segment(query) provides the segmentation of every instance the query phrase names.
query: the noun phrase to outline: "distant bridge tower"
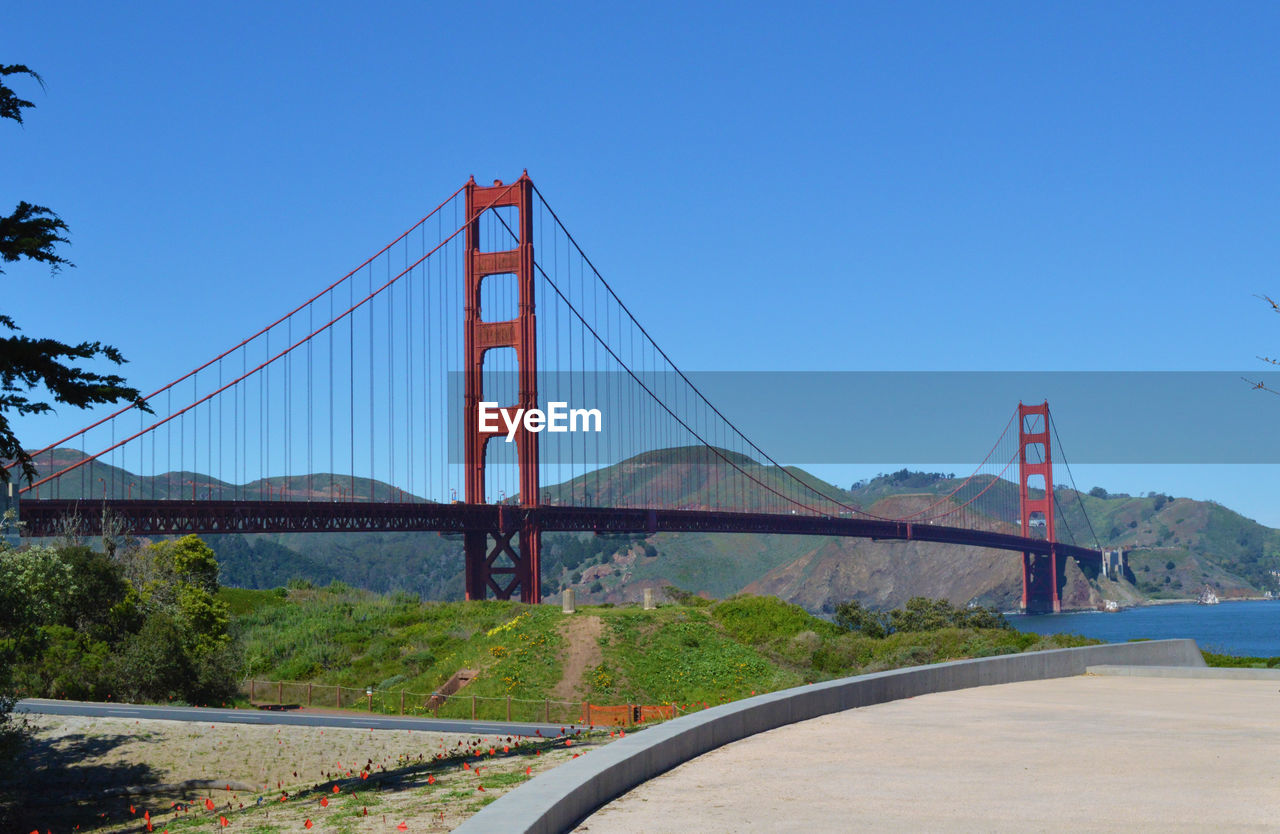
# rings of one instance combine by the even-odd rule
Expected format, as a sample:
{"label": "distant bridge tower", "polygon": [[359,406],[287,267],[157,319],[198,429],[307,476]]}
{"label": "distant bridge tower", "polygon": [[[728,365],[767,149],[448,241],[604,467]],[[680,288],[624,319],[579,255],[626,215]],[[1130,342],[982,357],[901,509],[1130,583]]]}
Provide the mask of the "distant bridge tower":
{"label": "distant bridge tower", "polygon": [[[1054,510],[1053,480],[1048,401],[1038,405],[1019,404],[1019,484],[1021,536],[1032,538],[1033,523],[1043,527],[1046,541],[1050,543],[1049,553],[1023,552],[1023,577],[1022,608],[1029,613],[1059,612],[1061,607],[1057,552],[1053,545],[1056,541]],[[1043,495],[1039,498],[1031,498],[1029,480],[1034,477],[1042,479]]]}
{"label": "distant bridge tower", "polygon": [[[509,347],[515,349],[519,369],[518,404],[500,404],[504,411],[515,406],[527,410],[537,407],[537,378],[532,201],[532,183],[526,173],[510,185],[477,186],[473,178],[465,187],[466,217],[470,219],[466,233],[464,351],[465,374],[464,421],[466,503],[485,504],[485,445],[502,430],[482,431],[479,422],[479,403],[484,400],[483,369],[485,353],[490,349]],[[538,434],[525,431],[522,424],[516,431],[520,506],[499,512],[498,530],[468,530],[464,535],[466,599],[485,599],[491,589],[498,599],[510,599],[518,588],[522,602],[540,603],[540,529],[536,522],[527,520],[521,510],[539,505]],[[516,206],[519,214],[518,248],[504,251],[480,252],[480,210]],[[515,274],[518,290],[517,318],[496,323],[481,320],[481,285],[487,276]]]}

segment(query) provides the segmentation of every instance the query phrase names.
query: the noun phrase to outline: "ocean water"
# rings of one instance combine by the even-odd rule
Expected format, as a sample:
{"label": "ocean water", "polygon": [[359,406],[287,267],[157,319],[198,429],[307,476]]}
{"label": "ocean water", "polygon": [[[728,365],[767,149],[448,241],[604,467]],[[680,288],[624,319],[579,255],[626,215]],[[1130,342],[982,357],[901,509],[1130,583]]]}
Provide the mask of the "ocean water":
{"label": "ocean water", "polygon": [[1215,605],[1177,604],[1138,607],[1111,613],[1091,612],[1038,615],[1006,615],[1010,623],[1016,629],[1040,634],[1073,633],[1110,642],[1123,642],[1136,638],[1158,639],[1173,638],[1193,638],[1202,650],[1234,655],[1268,657],[1280,656],[1280,601],[1239,601]]}

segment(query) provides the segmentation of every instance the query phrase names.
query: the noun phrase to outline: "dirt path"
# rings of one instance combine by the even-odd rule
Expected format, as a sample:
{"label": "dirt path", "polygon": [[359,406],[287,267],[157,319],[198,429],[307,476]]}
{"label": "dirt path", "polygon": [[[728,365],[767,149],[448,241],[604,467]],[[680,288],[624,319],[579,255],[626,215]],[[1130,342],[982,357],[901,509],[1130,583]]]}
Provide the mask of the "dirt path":
{"label": "dirt path", "polygon": [[560,631],[565,641],[565,654],[562,660],[563,676],[553,691],[552,697],[561,700],[575,699],[581,687],[584,675],[587,671],[600,665],[603,659],[599,642],[603,629],[602,619],[596,616],[575,615],[566,620]]}

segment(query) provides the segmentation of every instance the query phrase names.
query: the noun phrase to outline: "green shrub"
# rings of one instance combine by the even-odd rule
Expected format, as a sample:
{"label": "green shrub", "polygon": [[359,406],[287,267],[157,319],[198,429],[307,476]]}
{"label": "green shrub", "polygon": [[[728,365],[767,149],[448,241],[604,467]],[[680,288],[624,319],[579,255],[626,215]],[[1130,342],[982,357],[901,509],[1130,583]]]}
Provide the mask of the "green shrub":
{"label": "green shrub", "polygon": [[[0,641],[0,662],[12,680],[34,696],[151,701],[179,699],[195,703],[219,703],[233,692],[240,670],[240,656],[229,631],[230,605],[218,587],[218,565],[211,550],[196,536],[187,537],[117,550],[113,559],[84,547],[34,548],[18,551],[0,548],[0,628],[10,639]],[[229,596],[242,609],[283,602],[269,592],[246,592]],[[5,592],[17,593],[17,600],[5,599]]]}
{"label": "green shrub", "polygon": [[903,607],[886,612],[867,609],[855,600],[839,604],[836,608],[835,617],[836,624],[843,629],[873,637],[883,637],[900,632],[928,632],[951,628],[990,629],[1012,629],[1006,619],[996,610],[979,606],[967,607],[954,606],[947,600],[913,596]]}
{"label": "green shrub", "polygon": [[715,604],[713,600],[707,599],[693,592],[684,590],[674,585],[667,585],[662,588],[663,593],[674,602],[678,604],[698,608],[703,608],[710,607]]}
{"label": "green shrub", "polygon": [[891,627],[891,622],[887,612],[876,611],[865,608],[855,599],[835,606],[835,623],[841,628],[873,638],[883,638],[889,634]]}
{"label": "green shrub", "polygon": [[1242,668],[1280,668],[1280,656],[1274,657],[1257,657],[1228,655],[1202,650],[1201,654],[1204,658],[1207,665],[1211,667]]}
{"label": "green shrub", "polygon": [[712,616],[732,636],[742,642],[753,645],[775,644],[793,637],[803,631],[812,632],[816,635],[833,636],[838,632],[831,624],[812,615],[799,606],[784,602],[776,597],[742,595],[715,604],[711,609]]}

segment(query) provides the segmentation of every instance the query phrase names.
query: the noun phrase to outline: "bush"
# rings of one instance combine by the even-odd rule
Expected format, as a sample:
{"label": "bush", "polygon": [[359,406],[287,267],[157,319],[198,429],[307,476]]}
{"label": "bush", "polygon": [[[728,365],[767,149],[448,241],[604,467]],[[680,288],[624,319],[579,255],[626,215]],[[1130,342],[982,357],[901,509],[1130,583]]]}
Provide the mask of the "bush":
{"label": "bush", "polygon": [[663,593],[674,602],[680,605],[702,608],[714,605],[714,601],[704,598],[693,592],[682,589],[674,585],[667,585],[662,588]]}
{"label": "bush", "polygon": [[108,678],[114,699],[123,702],[140,702],[150,700],[164,700],[170,697],[180,697],[186,694],[185,684],[194,674],[182,645],[182,636],[176,623],[168,616],[158,613],[147,619],[140,631],[127,639],[114,659]]}
{"label": "bush", "polygon": [[1012,627],[1003,615],[997,609],[980,606],[975,606],[956,610],[954,624],[958,627],[964,628],[1012,630]]}
{"label": "bush", "polygon": [[846,675],[857,673],[861,667],[872,661],[880,639],[850,633],[836,638],[824,641],[821,647],[813,654],[812,663],[817,670],[825,674]]}
{"label": "bush", "polygon": [[886,612],[865,609],[857,600],[842,603],[836,607],[835,621],[838,626],[848,631],[874,638],[882,638],[899,632],[928,632],[951,628],[1008,630],[1012,627],[998,610],[979,606],[957,607],[945,600],[935,600],[924,597],[913,597],[901,608]]}
{"label": "bush", "polygon": [[790,639],[788,649],[788,653],[793,661],[806,665],[810,665],[815,654],[822,645],[822,639],[815,631],[802,631]]}
{"label": "bush", "polygon": [[[149,701],[179,699],[193,703],[219,703],[233,694],[241,661],[229,632],[229,604],[219,597],[218,564],[211,551],[197,536],[188,537],[117,551],[114,559],[83,547],[29,548],[22,551],[0,550],[0,630],[11,638],[0,642],[0,665],[7,673],[7,681],[36,696]],[[247,592],[269,598],[270,592]],[[239,599],[246,606],[257,600]]]}
{"label": "bush", "polygon": [[890,633],[891,621],[887,613],[864,608],[858,601],[852,600],[836,606],[835,613],[835,621],[838,626],[848,631],[860,634],[876,639],[885,637]]}
{"label": "bush", "polygon": [[913,597],[901,608],[890,612],[891,632],[920,632],[935,631],[956,625],[956,610],[947,600],[934,600],[924,597]]}

